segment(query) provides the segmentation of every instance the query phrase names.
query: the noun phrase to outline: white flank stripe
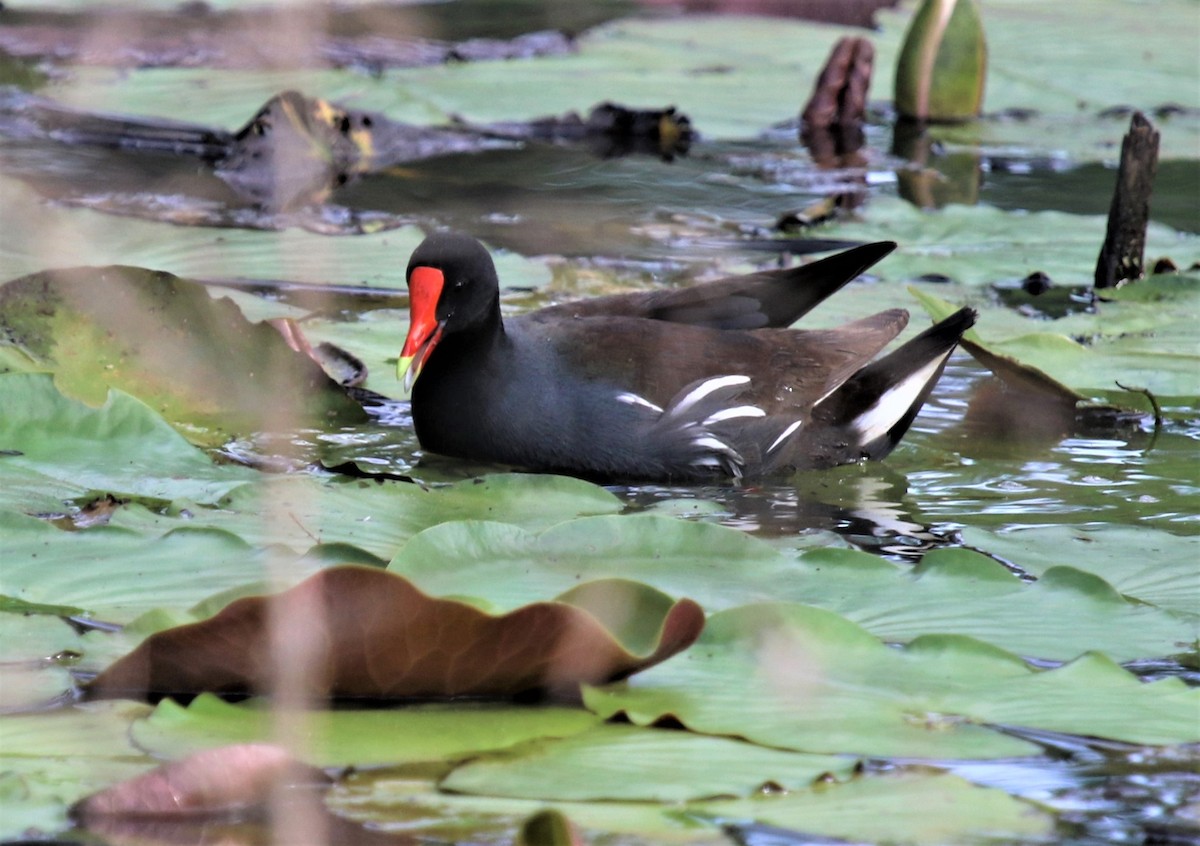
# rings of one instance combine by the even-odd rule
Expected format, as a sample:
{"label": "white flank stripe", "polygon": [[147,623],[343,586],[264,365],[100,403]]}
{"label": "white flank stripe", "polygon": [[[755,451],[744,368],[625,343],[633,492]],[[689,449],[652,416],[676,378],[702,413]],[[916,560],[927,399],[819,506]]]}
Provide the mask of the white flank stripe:
{"label": "white flank stripe", "polygon": [[661,414],[663,409],[659,406],[638,395],[628,392],[620,394],[616,397],[617,401],[631,405],[640,406]]}
{"label": "white flank stripe", "polygon": [[702,400],[713,392],[722,388],[750,383],[750,377],[742,375],[730,375],[706,380],[691,391],[678,403],[672,408],[671,415],[680,415],[686,412],[689,408]]}
{"label": "white flank stripe", "polygon": [[708,436],[702,436],[692,440],[692,445],[701,448],[707,449],[727,455],[736,455],[736,452],[729,445],[714,437]]}
{"label": "white flank stripe", "polygon": [[864,444],[868,443],[885,434],[905,413],[913,404],[917,396],[948,355],[947,354],[933,360],[926,365],[883,393],[872,407],[860,414],[853,422],[852,426],[859,433]]}
{"label": "white flank stripe", "polygon": [[731,419],[742,418],[760,418],[765,416],[765,411],[759,407],[746,405],[746,406],[733,407],[720,410],[711,415],[703,421],[703,425],[709,425]]}
{"label": "white flank stripe", "polygon": [[802,420],[796,420],[787,427],[774,441],[768,448],[766,452],[770,454],[776,449],[791,435],[801,426]]}

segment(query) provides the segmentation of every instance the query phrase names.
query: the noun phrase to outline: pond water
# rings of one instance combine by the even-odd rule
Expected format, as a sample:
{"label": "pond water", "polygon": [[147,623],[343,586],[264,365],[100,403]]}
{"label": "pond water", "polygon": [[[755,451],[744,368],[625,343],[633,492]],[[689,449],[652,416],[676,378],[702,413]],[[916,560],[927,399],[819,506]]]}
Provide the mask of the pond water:
{"label": "pond water", "polygon": [[[0,106],[0,181],[7,199],[31,190],[58,215],[105,213],[114,232],[127,219],[245,230],[303,229],[338,238],[414,225],[460,227],[539,271],[538,279],[505,278],[504,306],[511,313],[579,295],[693,282],[730,272],[796,262],[807,238],[859,241],[882,214],[901,219],[928,193],[912,180],[927,170],[939,171],[935,194],[1006,214],[1001,231],[975,234],[1032,256],[1030,269],[1060,270],[1067,262],[1040,241],[1031,247],[1013,233],[1013,221],[1046,211],[1079,216],[1105,213],[1116,175],[1111,155],[1082,156],[1056,145],[1055,114],[1022,119],[1014,146],[1011,117],[992,115],[976,130],[954,130],[934,143],[922,171],[896,152],[886,92],[875,90],[861,163],[818,170],[787,117],[732,138],[700,138],[671,162],[647,154],[605,158],[577,145],[521,144],[415,161],[340,186],[318,207],[280,215],[230,195],[225,184],[188,158],[54,143],[19,133],[31,93],[52,97],[69,83],[60,79],[33,85],[26,65],[6,66],[6,81],[27,81]],[[734,527],[787,551],[850,546],[914,568],[933,548],[979,548],[1031,583],[1041,576],[988,542],[1054,527],[1151,529],[1188,542],[1200,534],[1200,415],[1196,402],[1170,400],[1157,426],[1145,402],[1117,420],[1043,414],[1037,399],[1002,389],[993,374],[960,351],[901,446],[886,462],[739,486],[612,485],[629,512],[652,512]],[[1163,751],[1046,732],[1031,738],[1046,750],[1042,758],[950,764],[950,771],[1058,811],[1057,843],[1200,843],[1200,780],[1195,747]],[[393,383],[374,375],[366,387],[393,397],[369,403],[370,422],[340,431],[239,439],[221,452],[255,466],[284,456],[404,475],[431,487],[498,470],[423,454],[412,432],[408,406]],[[507,38],[545,27],[574,33],[646,7],[629,3],[459,3],[422,6],[424,32],[450,41],[483,36]],[[844,303],[816,322],[834,323],[891,305],[910,307],[917,327],[926,319],[900,281],[950,300],[963,299],[1015,314],[1031,301],[1004,304],[1019,279],[982,259],[983,284],[945,276],[871,277],[848,287]],[[1152,208],[1155,223],[1172,229],[1174,241],[1155,240],[1184,269],[1200,255],[1200,158],[1163,160]],[[396,355],[404,333],[404,300],[376,292],[372,298],[336,292],[307,320],[311,336],[353,349],[355,333],[392,320]],[[1125,666],[1146,681],[1172,677],[1200,686],[1195,648],[1185,655],[1148,655]],[[780,232],[778,222],[836,193],[849,212],[829,226]],[[95,22],[80,12],[6,12],[0,20],[9,38],[23,26],[85,27]],[[813,842],[768,826],[733,826],[736,841],[759,846]],[[251,249],[270,282],[289,276],[266,237]],[[369,30],[367,11],[334,14],[333,33],[350,36]],[[958,236],[976,221],[951,222],[958,207],[924,212]],[[1069,273],[1056,293],[1083,291],[1091,266]],[[10,242],[5,257],[23,274],[52,259],[43,252],[21,265]],[[273,287],[261,307],[291,309],[289,295]],[[385,274],[396,288],[407,256],[397,255]],[[1165,132],[1184,121],[1190,132],[1200,117],[1163,117]],[[384,364],[383,341],[373,340],[372,366]],[[135,94],[121,94],[126,112],[139,103]],[[891,237],[897,229],[881,226],[876,238]],[[245,276],[237,268],[209,277]],[[1064,293],[1059,311],[1075,307]]]}

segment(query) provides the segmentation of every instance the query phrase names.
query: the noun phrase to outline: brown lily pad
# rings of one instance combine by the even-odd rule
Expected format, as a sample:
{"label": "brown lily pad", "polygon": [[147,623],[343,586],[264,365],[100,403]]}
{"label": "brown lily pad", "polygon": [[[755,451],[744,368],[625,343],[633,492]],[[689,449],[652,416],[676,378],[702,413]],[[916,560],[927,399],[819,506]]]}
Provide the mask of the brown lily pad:
{"label": "brown lily pad", "polygon": [[282,594],[238,599],[209,619],[156,633],[94,678],[84,689],[86,698],[157,698],[206,692],[230,695],[271,692],[297,643],[308,647],[297,659],[311,668],[303,683],[309,696],[385,700],[466,696],[509,697],[528,693],[574,694],[580,684],[599,684],[618,679],[660,662],[691,645],[704,626],[703,610],[688,598],[675,601],[647,586],[619,579],[587,583],[553,601],[533,603],[497,617],[465,602],[428,597],[399,575],[373,568],[345,565],[322,571]]}

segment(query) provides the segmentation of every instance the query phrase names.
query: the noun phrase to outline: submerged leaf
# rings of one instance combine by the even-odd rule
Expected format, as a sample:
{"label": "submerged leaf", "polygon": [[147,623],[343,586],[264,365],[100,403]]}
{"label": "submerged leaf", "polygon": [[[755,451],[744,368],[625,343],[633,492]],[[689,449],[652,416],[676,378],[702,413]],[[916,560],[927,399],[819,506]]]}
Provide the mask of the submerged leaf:
{"label": "submerged leaf", "polygon": [[[88,698],[143,697],[210,692],[233,694],[271,691],[280,661],[273,648],[272,618],[294,638],[310,642],[312,674],[306,681],[311,695],[371,699],[466,696],[506,697],[528,692],[570,693],[579,683],[598,683],[624,677],[670,657],[694,642],[704,625],[703,611],[691,600],[672,600],[637,583],[615,581],[602,588],[590,585],[582,607],[563,601],[533,603],[496,618],[462,602],[432,599],[396,575],[361,566],[344,566],[322,571],[280,595],[236,600],[211,619],[157,633],[97,676],[84,689]],[[648,616],[657,633],[651,645],[641,637]]]}

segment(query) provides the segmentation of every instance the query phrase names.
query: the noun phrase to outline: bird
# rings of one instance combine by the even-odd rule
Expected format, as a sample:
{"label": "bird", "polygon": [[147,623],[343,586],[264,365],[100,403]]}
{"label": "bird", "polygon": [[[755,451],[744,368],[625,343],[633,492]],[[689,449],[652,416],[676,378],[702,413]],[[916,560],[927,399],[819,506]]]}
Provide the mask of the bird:
{"label": "bird", "polygon": [[963,333],[975,323],[976,312],[965,307],[880,358],[876,356],[907,326],[909,312],[895,307],[832,329],[789,329],[796,320],[897,247],[891,240],[864,244],[795,268],[769,270],[678,288],[617,294],[552,305],[517,316],[501,317],[498,273],[486,246],[465,233],[441,230],[427,236],[412,254],[406,271],[411,322],[396,367],[411,398],[412,422],[423,452],[605,482],[741,483],[790,473],[884,458],[900,442],[940,375]]}

